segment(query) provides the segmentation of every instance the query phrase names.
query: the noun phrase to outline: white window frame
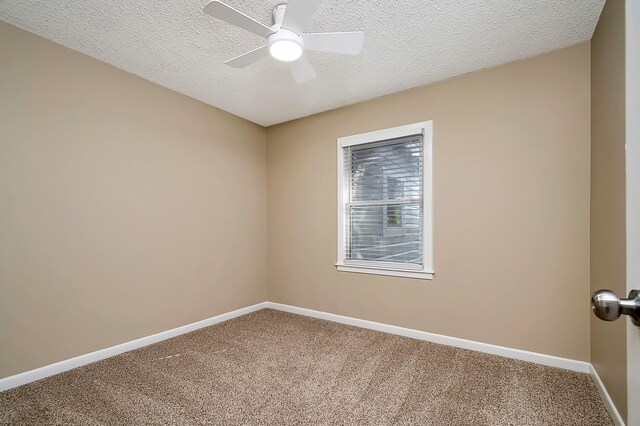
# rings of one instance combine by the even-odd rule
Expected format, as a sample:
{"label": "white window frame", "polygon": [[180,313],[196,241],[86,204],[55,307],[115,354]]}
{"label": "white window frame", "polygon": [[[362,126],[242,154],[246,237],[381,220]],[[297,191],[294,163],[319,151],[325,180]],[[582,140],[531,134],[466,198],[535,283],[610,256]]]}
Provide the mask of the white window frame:
{"label": "white window frame", "polygon": [[[426,121],[397,127],[337,138],[338,204],[338,259],[336,265],[338,271],[392,276],[433,280],[434,273],[433,264],[433,170],[432,157],[433,121]],[[346,147],[414,135],[423,134],[423,242],[423,262],[420,270],[413,267],[401,268],[396,265],[388,266],[374,262],[363,262],[356,264],[345,264],[345,223],[344,164],[344,147]]]}

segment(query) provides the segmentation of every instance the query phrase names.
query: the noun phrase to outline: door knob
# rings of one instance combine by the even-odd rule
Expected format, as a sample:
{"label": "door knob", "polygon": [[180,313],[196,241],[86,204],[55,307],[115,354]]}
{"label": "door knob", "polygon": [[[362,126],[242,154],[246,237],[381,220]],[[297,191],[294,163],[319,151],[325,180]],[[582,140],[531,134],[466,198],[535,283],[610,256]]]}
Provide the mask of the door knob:
{"label": "door knob", "polygon": [[627,315],[631,316],[633,324],[640,327],[640,290],[631,290],[627,299],[620,299],[616,294],[609,290],[599,290],[593,293],[591,301],[592,310],[597,317],[605,321],[613,321],[617,319],[622,315]]}

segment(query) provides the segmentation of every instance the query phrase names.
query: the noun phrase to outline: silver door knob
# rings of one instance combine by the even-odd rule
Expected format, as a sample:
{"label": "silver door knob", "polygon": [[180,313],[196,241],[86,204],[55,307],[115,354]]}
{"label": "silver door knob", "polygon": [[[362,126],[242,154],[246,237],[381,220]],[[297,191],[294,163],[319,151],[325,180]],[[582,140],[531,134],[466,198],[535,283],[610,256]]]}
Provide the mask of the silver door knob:
{"label": "silver door knob", "polygon": [[613,321],[617,319],[622,315],[630,315],[634,325],[640,326],[640,290],[631,290],[627,299],[620,299],[616,294],[609,290],[597,290],[592,296],[591,305],[592,303],[592,310],[597,317],[605,321]]}

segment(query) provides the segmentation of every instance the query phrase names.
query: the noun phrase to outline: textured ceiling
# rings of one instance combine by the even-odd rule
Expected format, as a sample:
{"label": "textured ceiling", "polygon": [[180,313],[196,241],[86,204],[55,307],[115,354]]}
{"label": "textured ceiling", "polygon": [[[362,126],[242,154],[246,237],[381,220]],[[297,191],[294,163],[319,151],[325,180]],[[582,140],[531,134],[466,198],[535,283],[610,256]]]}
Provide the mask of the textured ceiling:
{"label": "textured ceiling", "polygon": [[[304,32],[365,31],[365,46],[360,56],[345,56],[316,52],[306,53],[318,72],[318,78],[302,85],[295,83],[286,65],[269,58],[242,69],[234,69],[222,64],[226,60],[265,44],[264,39],[203,14],[207,0],[156,1],[144,0],[0,0],[0,19],[172,89],[265,126],[270,125],[527,57],[586,41],[591,37],[605,0],[324,0]],[[284,0],[227,0],[228,4],[267,25],[271,25],[271,9]]]}

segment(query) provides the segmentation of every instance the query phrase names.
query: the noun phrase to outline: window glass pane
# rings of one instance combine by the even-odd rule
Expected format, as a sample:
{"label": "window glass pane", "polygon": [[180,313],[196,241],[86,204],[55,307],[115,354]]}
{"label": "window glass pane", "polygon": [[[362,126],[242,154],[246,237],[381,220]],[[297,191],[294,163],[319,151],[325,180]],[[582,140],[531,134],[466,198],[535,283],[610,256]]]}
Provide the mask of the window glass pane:
{"label": "window glass pane", "polygon": [[422,142],[421,138],[413,137],[407,141],[365,144],[349,149],[349,157],[345,163],[351,165],[347,172],[351,175],[350,196],[350,201],[356,201],[400,199],[421,199],[423,180]]}
{"label": "window glass pane", "polygon": [[353,260],[400,263],[406,263],[418,265],[422,264],[422,204],[404,204],[402,205],[389,205],[355,206],[350,209],[351,226],[349,251],[347,249],[347,259]]}
{"label": "window glass pane", "polygon": [[359,261],[393,263],[410,266],[422,265],[423,193],[423,143],[421,135],[417,135],[390,140],[364,144],[345,148],[345,167],[347,202],[345,207],[346,261]]}

